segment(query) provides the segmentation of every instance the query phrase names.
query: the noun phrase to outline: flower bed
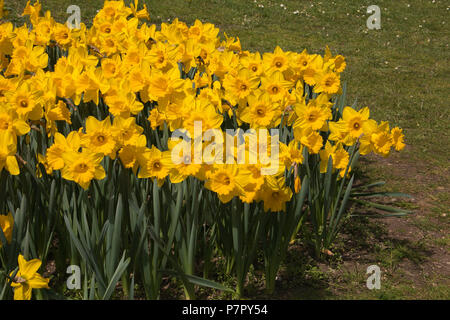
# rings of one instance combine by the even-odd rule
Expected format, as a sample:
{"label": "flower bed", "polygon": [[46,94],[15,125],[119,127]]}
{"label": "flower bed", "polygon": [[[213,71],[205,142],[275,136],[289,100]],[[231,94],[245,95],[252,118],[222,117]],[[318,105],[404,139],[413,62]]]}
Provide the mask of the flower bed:
{"label": "flower bed", "polygon": [[[7,22],[0,24],[0,212],[10,215],[0,217],[1,268],[4,272],[2,298],[31,299],[31,288],[46,288],[49,281],[36,274],[41,262],[56,261],[53,292],[65,293],[62,279],[68,264],[80,266],[85,298],[112,298],[117,292],[116,285],[120,280],[125,295],[133,299],[136,285],[142,290],[141,295],[153,300],[160,297],[163,275],[179,278],[187,298],[195,298],[195,286],[207,286],[242,296],[247,274],[258,253],[264,257],[266,289],[273,293],[277,273],[291,241],[300,237],[311,245],[318,258],[329,251],[338,233],[348,200],[373,193],[353,189],[353,171],[359,156],[373,152],[386,157],[394,149],[398,151],[404,147],[402,129],[370,119],[369,108],[345,105],[345,88],[340,79],[346,67],[345,57],[333,56],[327,46],[324,55],[286,51],[278,47],[268,53],[250,52],[242,49],[239,38],[225,36],[222,41],[214,24],[197,21],[190,27],[177,19],[158,28],[145,22],[149,18],[146,8],[138,10],[137,2],[127,8],[122,1],[106,1],[88,29],[83,23],[78,30],[54,21],[49,11],[42,15],[39,1],[25,8],[24,14],[29,16],[32,27],[15,27]],[[223,261],[223,272],[234,277],[236,287],[231,289],[219,283],[212,272],[218,257]],[[38,298],[49,298],[48,290],[35,291]],[[24,289],[28,273],[37,280]],[[402,210],[383,207],[398,214],[406,214]],[[40,259],[27,262],[21,254],[28,258]],[[28,263],[36,267],[30,272]]]}

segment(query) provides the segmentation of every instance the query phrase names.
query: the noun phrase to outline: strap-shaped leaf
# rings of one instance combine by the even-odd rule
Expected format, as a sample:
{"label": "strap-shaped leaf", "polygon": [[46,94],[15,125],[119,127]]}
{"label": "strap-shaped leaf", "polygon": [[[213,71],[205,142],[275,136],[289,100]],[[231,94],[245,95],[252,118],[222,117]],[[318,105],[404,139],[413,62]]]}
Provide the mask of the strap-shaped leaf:
{"label": "strap-shaped leaf", "polygon": [[116,287],[117,283],[126,269],[130,261],[130,257],[125,260],[125,256],[126,252],[124,251],[121,259],[110,281],[102,298],[102,300],[106,300],[110,299],[111,295],[113,294],[114,290]]}
{"label": "strap-shaped leaf", "polygon": [[400,215],[407,215],[413,213],[412,211],[393,207],[376,203],[358,199],[352,198],[352,201],[372,207],[385,211],[399,214]]}
{"label": "strap-shaped leaf", "polygon": [[[186,279],[191,283],[197,285],[205,287],[207,287],[226,292],[234,293],[236,292],[232,289],[216,282],[203,278],[193,275],[189,275],[185,274]],[[176,271],[170,270],[160,270],[161,272],[169,274],[176,276],[178,274]]]}
{"label": "strap-shaped leaf", "polygon": [[414,198],[410,195],[405,193],[397,192],[369,192],[363,193],[359,192],[352,192],[351,195],[353,197],[399,197]]}

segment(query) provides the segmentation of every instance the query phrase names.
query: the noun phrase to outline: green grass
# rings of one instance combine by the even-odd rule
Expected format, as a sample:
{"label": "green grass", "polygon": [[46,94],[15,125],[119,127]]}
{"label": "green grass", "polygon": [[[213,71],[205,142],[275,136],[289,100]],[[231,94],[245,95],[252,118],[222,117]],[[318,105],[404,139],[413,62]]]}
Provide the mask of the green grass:
{"label": "green grass", "polygon": [[[450,9],[447,1],[397,0],[379,0],[375,2],[381,9],[381,30],[367,30],[366,23],[368,16],[366,9],[374,1],[308,1],[286,0],[279,1],[259,0],[254,1],[232,0],[142,0],[149,8],[152,22],[158,24],[178,18],[190,24],[197,19],[214,24],[229,35],[239,36],[244,50],[272,51],[277,44],[284,50],[302,51],[305,47],[309,52],[322,53],[327,44],[334,54],[341,54],[347,57],[347,68],[342,77],[347,83],[349,105],[357,98],[358,105],[370,107],[372,117],[378,121],[387,120],[394,126],[402,127],[406,136],[407,149],[387,160],[374,157],[369,162],[364,162],[362,172],[372,180],[387,180],[390,190],[409,192],[424,200],[421,204],[426,203],[425,216],[412,221],[414,225],[426,231],[448,231],[449,185],[448,175],[449,133],[449,83],[450,37],[448,16]],[[413,284],[397,279],[387,281],[380,292],[365,290],[365,271],[357,273],[350,272],[343,276],[338,298],[398,299],[405,298],[448,298],[450,294],[448,287],[430,281],[422,288],[414,288]],[[416,247],[401,242],[389,243],[382,249],[372,248],[384,267],[395,266],[405,259],[418,263],[423,261],[423,245],[416,243]],[[66,8],[72,4],[80,6],[83,21],[89,24],[98,9],[102,7],[103,0],[42,0],[43,10],[50,10],[57,21],[63,22],[67,19]],[[329,292],[313,290],[314,284],[323,282],[322,273],[310,265],[305,269],[299,270],[297,275],[312,279],[310,284],[294,293],[294,297],[303,298],[310,295],[328,298]],[[20,15],[25,5],[26,0],[5,0],[5,6],[10,9],[9,19],[18,25],[26,22]],[[448,246],[448,237],[435,240],[435,245]],[[413,209],[420,209],[417,204],[402,202],[402,206]],[[362,241],[361,248],[371,248],[371,241]],[[294,272],[286,266],[287,274]]]}

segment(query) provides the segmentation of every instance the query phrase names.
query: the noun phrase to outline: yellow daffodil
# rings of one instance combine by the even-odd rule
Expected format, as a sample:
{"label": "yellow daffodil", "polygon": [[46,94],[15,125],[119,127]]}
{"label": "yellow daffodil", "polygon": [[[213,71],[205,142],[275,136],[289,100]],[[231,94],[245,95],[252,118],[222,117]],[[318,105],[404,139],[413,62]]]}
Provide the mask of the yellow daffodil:
{"label": "yellow daffodil", "polygon": [[56,42],[61,46],[64,47],[68,47],[72,40],[71,35],[71,31],[66,24],[64,24],[56,23],[56,24],[53,29],[53,37]]}
{"label": "yellow daffodil", "polygon": [[45,48],[40,46],[34,46],[33,40],[27,40],[23,45],[15,47],[12,54],[12,59],[10,64],[5,72],[5,75],[20,75],[27,71],[31,72],[35,72],[39,69],[47,68],[48,60],[48,56],[45,52]]}
{"label": "yellow daffodil", "polygon": [[53,29],[55,25],[56,24],[54,20],[50,15],[50,11],[46,11],[45,17],[40,17],[36,25],[34,25],[34,31],[36,36],[35,39],[35,44],[45,46],[49,44],[52,36]]}
{"label": "yellow daffodil", "polygon": [[261,128],[266,128],[275,122],[280,119],[281,111],[278,103],[271,102],[269,96],[265,94],[259,93],[259,96],[251,95],[248,98],[248,107],[243,108],[239,113],[240,119],[245,122],[250,124],[250,127],[256,129]]}
{"label": "yellow daffodil", "polygon": [[4,168],[12,175],[18,175],[20,172],[17,160],[15,155],[16,153],[16,143],[11,135],[4,131],[0,131],[0,173]]}
{"label": "yellow daffodil", "polygon": [[237,104],[238,102],[242,101],[248,97],[252,91],[256,89],[259,85],[259,81],[256,77],[252,76],[248,69],[242,69],[235,74],[230,73],[226,75],[223,82],[223,86],[226,92],[225,98],[233,105]]}
{"label": "yellow daffodil", "polygon": [[345,107],[343,111],[343,118],[339,122],[340,125],[344,126],[346,131],[348,132],[351,137],[355,138],[359,138],[363,132],[363,128],[364,124],[369,118],[369,109],[366,107],[358,111],[357,111],[350,107]]}
{"label": "yellow daffodil", "polygon": [[209,129],[219,128],[223,121],[223,117],[218,113],[212,104],[208,100],[202,99],[195,99],[193,104],[191,105],[191,109],[187,118],[183,122],[183,127],[190,132],[192,138],[194,135],[194,127],[197,123],[201,123],[201,128],[203,132]]}
{"label": "yellow daffodil", "polygon": [[94,153],[86,149],[81,152],[69,152],[63,153],[64,166],[61,172],[64,179],[76,182],[85,190],[89,187],[90,184],[93,179],[101,180],[105,177],[105,173],[104,169],[100,164],[103,158],[103,155],[98,153]]}
{"label": "yellow daffodil", "polygon": [[71,114],[66,104],[60,99],[56,104],[52,103],[48,105],[45,109],[45,117],[47,121],[46,126],[47,132],[52,135],[56,134],[57,128],[55,124],[55,121],[64,121],[71,125]]}
{"label": "yellow daffodil", "polygon": [[322,73],[317,73],[315,74],[316,80],[315,79],[316,84],[314,87],[314,92],[320,93],[323,92],[327,94],[334,94],[339,93],[341,88],[340,85],[340,75],[333,72],[320,72]]}
{"label": "yellow daffodil", "polygon": [[395,150],[399,151],[403,149],[405,147],[405,143],[403,142],[404,138],[404,134],[402,133],[402,129],[396,127],[391,130],[391,136],[393,144],[395,148]]}
{"label": "yellow daffodil", "polygon": [[323,145],[323,139],[321,135],[316,131],[313,130],[309,128],[303,130],[298,127],[298,128],[294,129],[294,135],[295,139],[301,142],[304,146],[308,147],[308,152],[312,154],[317,154],[322,147]]}
{"label": "yellow daffodil", "polygon": [[327,128],[327,121],[332,118],[331,109],[326,105],[320,103],[317,98],[309,101],[307,105],[303,102],[294,105],[294,109],[297,115],[297,118],[293,126],[294,128],[298,127],[302,129],[306,129],[309,128],[313,130],[321,130],[325,131]]}
{"label": "yellow daffodil", "polygon": [[59,170],[63,168],[65,164],[63,154],[67,152],[77,152],[80,147],[80,134],[76,131],[72,131],[67,137],[67,138],[58,132],[54,135],[54,144],[47,149],[46,156],[45,160],[50,170]]}
{"label": "yellow daffodil", "polygon": [[117,148],[116,140],[114,138],[110,117],[105,118],[104,120],[100,121],[95,118],[91,116],[86,120],[86,133],[81,138],[81,142],[82,146],[87,148],[95,153],[101,154],[105,156],[109,156],[113,159],[115,159]]}
{"label": "yellow daffodil", "polygon": [[177,61],[175,60],[177,56],[178,51],[177,47],[169,44],[165,44],[161,42],[157,42],[150,50],[147,54],[146,58],[150,63],[151,66],[158,69],[168,70],[172,68],[176,67]]}
{"label": "yellow daffodil", "polygon": [[332,145],[327,141],[324,149],[320,150],[319,154],[321,159],[320,164],[320,172],[323,173],[327,172],[328,163],[330,155],[332,158],[332,167],[333,171],[337,169],[341,171],[341,175],[343,176],[349,161],[349,154],[343,149],[342,144]]}
{"label": "yellow daffodil", "polygon": [[270,75],[266,75],[261,78],[261,89],[265,91],[268,94],[272,101],[281,101],[288,93],[288,89],[292,87],[293,84],[285,79],[283,75],[280,71],[273,71]]}
{"label": "yellow daffodil", "polygon": [[292,195],[292,190],[288,187],[284,185],[283,179],[272,176],[268,176],[266,179],[267,182],[264,186],[260,192],[260,199],[263,200],[264,206],[264,211],[268,211],[277,212],[286,210],[286,203],[291,199]]}
{"label": "yellow daffodil", "polygon": [[43,109],[40,103],[39,98],[39,92],[31,87],[30,83],[24,82],[18,87],[16,91],[8,94],[8,100],[10,108],[13,108],[19,117],[23,119],[38,120],[43,116]]}
{"label": "yellow daffodil", "polygon": [[122,163],[125,168],[131,168],[135,175],[139,165],[138,161],[139,155],[146,151],[145,150],[147,142],[145,135],[140,135],[134,140],[126,144],[120,149],[119,153],[119,157]]}
{"label": "yellow daffodil", "polygon": [[184,90],[186,87],[187,82],[179,77],[179,72],[178,68],[173,68],[165,73],[161,71],[156,69],[152,71],[147,91],[144,91],[143,101],[145,102],[149,100],[159,101],[165,98],[172,98],[176,97],[179,98],[184,95]]}
{"label": "yellow daffodil", "polygon": [[242,168],[237,165],[231,165],[226,164],[222,165],[215,165],[212,169],[207,176],[207,180],[205,184],[205,187],[210,190],[216,192],[221,202],[226,203],[230,201],[234,196],[238,196],[244,193],[244,186],[249,182],[250,171],[246,170]]}
{"label": "yellow daffodil", "polygon": [[173,164],[170,151],[165,151],[163,152],[154,146],[153,147],[138,155],[138,161],[140,166],[140,170],[138,176],[140,178],[155,178],[159,180],[166,178],[169,174],[170,170],[173,166]]}
{"label": "yellow daffodil", "polygon": [[288,168],[295,163],[295,164],[299,165],[303,163],[304,158],[303,157],[303,147],[298,141],[294,139],[288,144],[287,149],[287,154],[288,156],[286,166]]}
{"label": "yellow daffodil", "polygon": [[274,51],[273,53],[264,53],[263,58],[263,65],[264,69],[268,72],[278,71],[282,72],[286,71],[289,67],[290,55],[292,54],[289,52],[285,52],[278,46],[277,46]]}
{"label": "yellow daffodil", "polygon": [[336,122],[328,122],[329,126],[330,134],[328,138],[328,140],[333,141],[340,143],[342,143],[347,146],[349,146],[353,145],[356,139],[354,138],[350,135],[347,127],[339,124]]}
{"label": "yellow daffodil", "polygon": [[22,119],[18,117],[16,112],[12,109],[8,109],[5,105],[0,105],[0,132],[5,132],[5,134],[9,134],[12,136],[14,141],[15,141],[16,136],[20,136],[25,134],[30,131],[30,127],[28,123]]}
{"label": "yellow daffodil", "polygon": [[[0,227],[7,242],[10,243],[12,239],[12,234],[14,223],[14,219],[11,213],[7,213],[9,214],[7,215],[0,214]],[[1,239],[0,240],[0,249],[3,245]]]}
{"label": "yellow daffodil", "polygon": [[[179,150],[177,157],[178,159],[176,164],[171,168],[169,174],[171,183],[178,183],[184,181],[188,177],[197,175],[202,167],[203,164],[195,163],[194,159],[195,159],[194,153],[199,151],[195,149],[192,142],[184,140],[176,139],[170,139],[168,143],[171,154],[172,160],[174,159],[173,152],[177,152]],[[183,152],[184,150],[188,150],[188,152]]]}
{"label": "yellow daffodil", "polygon": [[126,91],[121,91],[114,95],[108,95],[105,99],[106,104],[109,106],[109,111],[112,115],[127,118],[132,114],[135,115],[139,113],[143,108],[143,104],[136,99],[136,95],[132,92],[125,89],[122,89]]}
{"label": "yellow daffodil", "polygon": [[[16,274],[15,277],[11,283],[11,285],[14,289],[14,300],[31,300],[32,290],[33,289],[49,288],[48,284],[50,279],[42,277],[37,271],[38,271],[42,263],[39,259],[34,259],[26,261],[20,253],[18,260],[19,269]],[[11,276],[14,275],[12,271]]]}
{"label": "yellow daffodil", "polygon": [[28,0],[26,6],[23,11],[22,16],[29,15],[33,24],[38,20],[41,9],[41,5],[39,0],[38,0],[32,5],[30,4],[30,0]]}
{"label": "yellow daffodil", "polygon": [[75,84],[76,84],[76,91],[78,95],[84,92],[83,101],[86,103],[92,100],[95,104],[99,104],[99,92],[106,93],[109,88],[109,85],[104,76],[100,68],[95,69],[90,67],[88,70],[84,71],[81,75],[77,77]]}
{"label": "yellow daffodil", "polygon": [[149,14],[147,10],[146,4],[143,5],[143,9],[139,10],[138,9],[138,0],[134,0],[134,4],[130,4],[130,7],[134,16],[140,19],[145,19],[149,20],[150,19]]}
{"label": "yellow daffodil", "polygon": [[393,145],[393,140],[389,130],[389,124],[384,121],[383,120],[375,133],[372,133],[371,139],[373,143],[374,149],[375,152],[383,156],[383,157],[387,157],[389,154],[390,150]]}
{"label": "yellow daffodil", "polygon": [[[307,59],[308,62],[304,68],[302,68],[302,75],[304,80],[308,85],[312,86],[316,85],[318,79],[322,79],[321,78],[317,76],[324,72],[323,67],[323,58],[319,55],[315,54],[313,55],[309,55]],[[300,62],[303,64],[306,62],[304,60]]]}
{"label": "yellow daffodil", "polygon": [[307,69],[309,64],[312,60],[314,56],[308,54],[306,49],[304,49],[301,53],[297,53],[293,55],[292,59],[290,59],[290,63],[293,69],[298,73],[302,75],[303,75],[304,71]]}
{"label": "yellow daffodil", "polygon": [[119,116],[114,118],[113,125],[111,131],[115,139],[120,146],[127,145],[127,144],[134,145],[142,133],[143,132],[143,128],[137,125],[134,117],[127,118],[123,118]]}
{"label": "yellow daffodil", "polygon": [[364,124],[364,133],[360,141],[360,152],[363,156],[371,152],[374,152],[385,157],[389,155],[391,147],[394,145],[393,135],[389,132],[389,125],[386,121],[382,121],[379,126],[374,120],[367,120]]}
{"label": "yellow daffodil", "polygon": [[263,72],[262,58],[259,52],[256,52],[244,57],[240,59],[240,63],[246,68],[248,69],[250,73],[257,77],[260,77]]}

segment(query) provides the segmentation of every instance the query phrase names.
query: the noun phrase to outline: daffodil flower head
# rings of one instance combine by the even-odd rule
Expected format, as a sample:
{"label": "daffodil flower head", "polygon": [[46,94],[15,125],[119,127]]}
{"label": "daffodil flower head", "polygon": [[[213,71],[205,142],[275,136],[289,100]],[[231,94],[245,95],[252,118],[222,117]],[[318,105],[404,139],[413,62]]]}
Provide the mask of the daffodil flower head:
{"label": "daffodil flower head", "polygon": [[[34,259],[26,261],[24,257],[20,253],[18,260],[19,269],[10,285],[14,288],[14,300],[31,300],[32,290],[33,289],[49,288],[48,284],[50,279],[42,277],[37,271],[38,271],[42,263],[39,259]],[[15,273],[11,272],[10,277]]]}

